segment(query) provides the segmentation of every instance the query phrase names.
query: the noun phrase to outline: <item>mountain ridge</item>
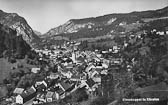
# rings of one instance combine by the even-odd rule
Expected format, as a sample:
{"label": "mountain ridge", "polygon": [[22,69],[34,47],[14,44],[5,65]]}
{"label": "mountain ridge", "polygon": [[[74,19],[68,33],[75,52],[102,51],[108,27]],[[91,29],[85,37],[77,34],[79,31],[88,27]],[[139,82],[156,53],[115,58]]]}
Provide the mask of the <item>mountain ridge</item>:
{"label": "mountain ridge", "polygon": [[[158,18],[168,16],[168,6],[161,9],[154,10],[142,11],[136,11],[128,13],[119,13],[109,14],[101,16],[87,18],[79,19],[71,19],[62,25],[59,26],[51,29],[46,33],[42,36],[50,36],[62,34],[73,33],[78,32],[82,29],[87,29],[102,26],[110,25],[114,23],[117,21],[121,23],[122,21],[126,21],[126,23],[134,23],[140,21],[138,22],[143,23],[143,20],[141,19],[150,18]],[[115,23],[114,25],[116,25]]]}
{"label": "mountain ridge", "polygon": [[0,23],[9,27],[17,31],[17,35],[20,36],[18,35],[22,35],[24,40],[31,45],[32,41],[36,39],[38,39],[38,37],[33,31],[33,29],[32,29],[24,18],[24,17],[21,16],[16,13],[9,13],[5,12],[2,10],[0,10]]}

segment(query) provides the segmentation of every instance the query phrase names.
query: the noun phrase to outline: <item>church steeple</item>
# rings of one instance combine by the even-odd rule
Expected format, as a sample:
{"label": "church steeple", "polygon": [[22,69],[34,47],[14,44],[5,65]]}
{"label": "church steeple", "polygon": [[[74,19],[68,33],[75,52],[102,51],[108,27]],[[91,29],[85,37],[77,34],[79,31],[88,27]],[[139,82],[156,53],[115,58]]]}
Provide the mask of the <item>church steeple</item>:
{"label": "church steeple", "polygon": [[71,58],[74,64],[75,62],[76,64],[76,54],[73,50],[72,54],[72,58]]}

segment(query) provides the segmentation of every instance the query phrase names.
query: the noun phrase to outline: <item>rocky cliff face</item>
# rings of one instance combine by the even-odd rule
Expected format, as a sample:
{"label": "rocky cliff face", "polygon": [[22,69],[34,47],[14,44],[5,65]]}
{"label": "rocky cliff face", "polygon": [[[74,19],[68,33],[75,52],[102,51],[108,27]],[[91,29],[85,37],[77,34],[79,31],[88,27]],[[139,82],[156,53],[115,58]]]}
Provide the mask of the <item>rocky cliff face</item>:
{"label": "rocky cliff face", "polygon": [[28,24],[26,20],[22,17],[15,13],[9,13],[3,12],[1,9],[0,11],[0,23],[9,27],[12,28],[12,29],[17,31],[17,36],[22,35],[23,39],[28,43],[29,43],[30,45],[33,40],[38,38],[37,34],[36,36],[32,29]]}
{"label": "rocky cliff face", "polygon": [[58,27],[52,29],[47,32],[46,35],[52,35],[50,36],[59,34],[64,33],[72,33],[77,32],[82,29],[85,28],[90,28],[88,27],[92,28],[90,27],[94,26],[94,23],[90,22],[80,24],[76,24],[74,20],[69,20],[69,21],[62,25],[61,25]]}
{"label": "rocky cliff face", "polygon": [[1,57],[4,51],[5,51],[9,54],[7,55],[15,54],[21,56],[23,56],[31,50],[31,47],[27,44],[25,40],[24,41],[21,35],[18,36],[17,33],[17,31],[12,29],[7,26],[5,26],[1,24],[0,25],[0,55]]}

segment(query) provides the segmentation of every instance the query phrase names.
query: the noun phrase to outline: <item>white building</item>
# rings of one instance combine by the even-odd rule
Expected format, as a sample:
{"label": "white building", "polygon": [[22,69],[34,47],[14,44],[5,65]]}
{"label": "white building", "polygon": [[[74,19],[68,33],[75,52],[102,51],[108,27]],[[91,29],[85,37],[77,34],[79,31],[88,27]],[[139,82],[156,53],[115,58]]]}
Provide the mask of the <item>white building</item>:
{"label": "white building", "polygon": [[59,94],[57,92],[53,92],[49,91],[50,92],[47,92],[46,96],[46,100],[47,102],[51,102],[55,100],[58,100],[59,98]]}
{"label": "white building", "polygon": [[25,103],[24,102],[24,98],[20,95],[16,96],[16,103],[21,104]]}
{"label": "white building", "polygon": [[36,89],[32,86],[32,87],[25,91],[23,93],[16,96],[16,103],[19,104],[23,104],[31,99],[35,97],[36,93]]}
{"label": "white building", "polygon": [[13,93],[19,95],[17,94],[22,94],[24,90],[23,88],[15,88],[15,91],[14,89]]}
{"label": "white building", "polygon": [[72,57],[71,58],[74,63],[76,63],[76,55],[74,51],[72,54]]}
{"label": "white building", "polygon": [[35,83],[35,87],[37,87],[39,85],[44,84],[47,88],[47,84],[44,80],[42,81],[38,81]]}
{"label": "white building", "polygon": [[40,68],[32,68],[31,71],[33,73],[38,73],[40,70]]}

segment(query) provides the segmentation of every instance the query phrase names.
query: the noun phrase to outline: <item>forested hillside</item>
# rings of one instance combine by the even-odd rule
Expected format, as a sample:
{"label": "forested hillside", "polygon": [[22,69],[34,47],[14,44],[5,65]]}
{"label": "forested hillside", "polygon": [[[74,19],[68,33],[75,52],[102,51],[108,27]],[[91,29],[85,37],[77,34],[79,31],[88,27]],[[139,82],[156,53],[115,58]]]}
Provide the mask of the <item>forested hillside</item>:
{"label": "forested hillside", "polygon": [[31,48],[23,39],[21,35],[19,36],[17,36],[17,32],[6,26],[3,26],[1,23],[0,26],[0,54],[1,58],[3,56],[10,56],[14,55],[12,56],[22,57],[28,52],[29,52]]}

